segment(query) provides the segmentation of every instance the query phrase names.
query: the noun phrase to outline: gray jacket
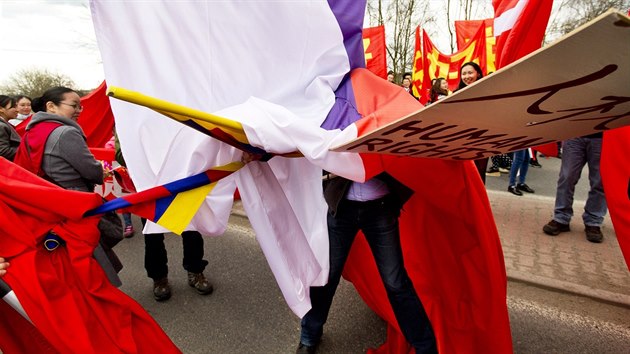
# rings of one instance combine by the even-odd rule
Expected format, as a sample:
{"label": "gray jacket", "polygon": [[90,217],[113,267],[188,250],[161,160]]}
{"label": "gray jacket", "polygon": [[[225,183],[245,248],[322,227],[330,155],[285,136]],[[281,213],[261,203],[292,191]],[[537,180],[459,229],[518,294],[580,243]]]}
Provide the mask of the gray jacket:
{"label": "gray jacket", "polygon": [[93,192],[94,184],[103,184],[103,169],[101,163],[96,160],[89,150],[86,142],[86,138],[81,128],[74,120],[45,112],[38,112],[33,117],[25,130],[29,130],[36,124],[46,121],[53,121],[63,124],[51,132],[47,139],[42,160],[42,168],[48,178],[65,189]]}
{"label": "gray jacket", "polygon": [[21,141],[21,138],[13,126],[2,118],[0,118],[0,157],[4,157],[8,160],[13,161],[19,145]]}

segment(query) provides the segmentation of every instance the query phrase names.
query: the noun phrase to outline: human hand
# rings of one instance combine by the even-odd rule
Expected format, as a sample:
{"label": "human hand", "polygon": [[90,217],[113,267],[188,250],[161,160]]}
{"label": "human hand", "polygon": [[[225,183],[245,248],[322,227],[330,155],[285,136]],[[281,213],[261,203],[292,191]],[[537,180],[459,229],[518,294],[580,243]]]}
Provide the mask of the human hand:
{"label": "human hand", "polygon": [[7,272],[6,269],[11,265],[7,262],[6,262],[4,258],[0,257],[0,277],[2,277]]}
{"label": "human hand", "polygon": [[250,162],[259,160],[264,156],[261,154],[255,154],[247,152],[243,152],[243,154],[241,158],[241,163],[242,161],[245,165],[246,164]]}

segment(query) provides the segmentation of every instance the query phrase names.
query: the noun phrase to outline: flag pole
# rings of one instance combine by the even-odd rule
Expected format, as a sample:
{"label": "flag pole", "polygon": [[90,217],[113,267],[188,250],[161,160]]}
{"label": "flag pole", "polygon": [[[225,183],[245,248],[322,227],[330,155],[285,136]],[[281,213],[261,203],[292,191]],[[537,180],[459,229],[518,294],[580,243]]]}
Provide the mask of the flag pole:
{"label": "flag pole", "polygon": [[28,316],[11,287],[7,284],[4,280],[0,279],[0,297],[3,300],[23,317],[27,320],[32,323],[31,319]]}

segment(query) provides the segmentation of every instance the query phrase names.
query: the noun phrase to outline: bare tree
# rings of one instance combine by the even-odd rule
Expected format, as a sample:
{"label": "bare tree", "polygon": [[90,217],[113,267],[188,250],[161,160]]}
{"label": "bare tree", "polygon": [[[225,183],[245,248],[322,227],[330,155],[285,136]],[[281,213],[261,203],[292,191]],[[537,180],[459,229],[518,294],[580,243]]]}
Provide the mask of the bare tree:
{"label": "bare tree", "polygon": [[429,13],[429,2],[414,0],[369,0],[367,7],[367,15],[371,26],[386,25],[388,66],[396,73],[397,80],[406,72],[411,72],[413,63],[414,48],[415,40],[415,30],[418,25],[424,25],[435,22],[435,17]]}
{"label": "bare tree", "polygon": [[624,12],[630,10],[630,0],[564,0],[555,2],[553,11],[545,38],[546,43],[553,41],[559,37],[568,33],[585,23],[593,19],[611,8],[615,8]]}
{"label": "bare tree", "polygon": [[21,94],[33,97],[40,96],[43,92],[52,87],[59,86],[63,86],[73,88],[76,86],[73,80],[71,80],[68,76],[57,73],[53,73],[45,69],[23,69],[10,77],[0,88],[0,92],[10,95],[17,95]]}

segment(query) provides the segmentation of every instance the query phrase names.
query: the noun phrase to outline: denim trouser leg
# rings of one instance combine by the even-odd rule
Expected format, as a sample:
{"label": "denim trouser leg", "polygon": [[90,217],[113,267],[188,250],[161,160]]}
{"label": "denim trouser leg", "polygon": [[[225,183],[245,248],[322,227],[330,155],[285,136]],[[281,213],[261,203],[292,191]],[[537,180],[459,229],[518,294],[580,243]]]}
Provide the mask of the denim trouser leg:
{"label": "denim trouser leg", "polygon": [[575,187],[580,178],[582,169],[586,163],[585,148],[587,138],[576,138],[567,140],[563,143],[562,152],[562,159],[557,186],[554,214],[553,220],[565,224],[569,224],[573,214],[573,206]]}
{"label": "denim trouser leg", "polygon": [[516,183],[516,176],[520,170],[519,179],[519,183],[521,184],[525,183],[525,181],[529,166],[528,149],[523,150],[515,151],[512,165],[510,170],[509,179],[509,186],[514,186]]}
{"label": "denim trouser leg", "polygon": [[132,224],[131,214],[129,213],[122,213],[123,218],[125,227],[126,226],[131,226]]}
{"label": "denim trouser leg", "polygon": [[605,197],[603,185],[600,172],[600,162],[602,139],[600,138],[588,138],[586,144],[586,159],[588,166],[590,188],[582,217],[585,225],[590,226],[601,226],[602,223],[607,211],[607,205]]}
{"label": "denim trouser leg", "polygon": [[182,262],[183,268],[189,272],[195,273],[199,273],[203,272],[209,261],[204,260],[204,244],[202,236],[198,231],[185,231],[182,233],[183,251],[183,260]]}
{"label": "denim trouser leg", "polygon": [[334,295],[338,286],[345,262],[349,253],[353,241],[358,231],[358,224],[349,216],[341,218],[340,214],[349,214],[352,210],[339,210],[337,217],[329,213],[327,216],[328,221],[330,266],[328,282],[324,287],[310,287],[310,296],[312,308],[301,320],[301,333],[300,342],[309,346],[315,346],[319,341],[323,332],[323,327],[327,319]]}

